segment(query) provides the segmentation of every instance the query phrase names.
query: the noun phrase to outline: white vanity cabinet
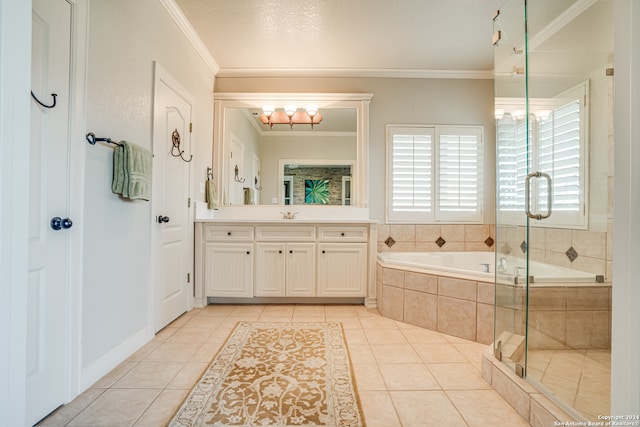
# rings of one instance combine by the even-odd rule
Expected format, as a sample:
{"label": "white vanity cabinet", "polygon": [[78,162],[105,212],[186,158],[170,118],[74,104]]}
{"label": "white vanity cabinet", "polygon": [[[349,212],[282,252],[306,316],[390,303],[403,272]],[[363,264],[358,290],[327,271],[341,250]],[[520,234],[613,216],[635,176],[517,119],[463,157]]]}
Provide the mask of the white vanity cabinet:
{"label": "white vanity cabinet", "polygon": [[279,297],[290,296],[301,297],[314,297],[316,280],[315,259],[315,243],[279,243],[257,242],[256,247],[256,262],[255,297]]}
{"label": "white vanity cabinet", "polygon": [[235,297],[246,298],[253,297],[254,231],[252,226],[208,225],[204,230],[204,291],[206,296],[219,297]]}
{"label": "white vanity cabinet", "polygon": [[317,296],[322,297],[350,297],[366,295],[368,271],[368,227],[362,226],[320,226],[318,232],[318,279]]}
{"label": "white vanity cabinet", "polygon": [[363,298],[369,306],[375,306],[375,267],[376,245],[375,224],[367,221],[348,223],[315,223],[310,221],[268,222],[229,221],[224,223],[210,221],[196,223],[196,302],[206,305],[208,297],[219,298],[266,299],[289,301],[302,298]]}

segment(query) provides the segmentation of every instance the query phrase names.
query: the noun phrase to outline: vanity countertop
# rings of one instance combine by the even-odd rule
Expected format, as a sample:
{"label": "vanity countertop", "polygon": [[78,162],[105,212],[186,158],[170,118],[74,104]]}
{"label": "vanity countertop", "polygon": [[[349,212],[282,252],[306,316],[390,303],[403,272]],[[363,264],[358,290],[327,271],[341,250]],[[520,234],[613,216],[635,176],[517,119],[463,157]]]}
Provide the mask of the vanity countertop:
{"label": "vanity countertop", "polygon": [[249,224],[274,224],[278,225],[283,224],[291,225],[302,224],[329,224],[333,225],[342,224],[375,224],[379,221],[370,219],[225,219],[216,218],[212,219],[196,219],[195,222],[208,223],[217,223],[224,224],[234,223]]}

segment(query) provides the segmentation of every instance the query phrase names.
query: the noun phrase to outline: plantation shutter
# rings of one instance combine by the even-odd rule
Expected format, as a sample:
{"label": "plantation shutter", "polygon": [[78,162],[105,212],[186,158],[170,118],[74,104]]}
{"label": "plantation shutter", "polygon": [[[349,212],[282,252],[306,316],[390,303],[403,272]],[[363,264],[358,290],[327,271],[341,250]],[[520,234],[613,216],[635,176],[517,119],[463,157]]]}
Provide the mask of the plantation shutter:
{"label": "plantation shutter", "polygon": [[433,140],[433,128],[411,129],[393,127],[390,131],[389,155],[391,159],[390,182],[391,195],[390,200],[390,212],[396,213],[397,219],[425,219],[425,215],[429,215],[432,210]]}
{"label": "plantation shutter", "polygon": [[497,171],[498,205],[501,212],[512,211],[524,212],[525,202],[525,195],[524,184],[527,173],[527,150],[526,121],[505,117],[497,122],[498,145],[497,154]]}
{"label": "plantation shutter", "polygon": [[[538,153],[538,169],[549,174],[552,178],[553,187],[553,212],[571,211],[575,212],[581,210],[580,183],[581,164],[580,135],[580,101],[576,100],[554,110],[546,120],[540,120],[538,126],[539,130]],[[543,207],[547,202],[547,185],[540,185],[539,206]]]}
{"label": "plantation shutter", "polygon": [[482,138],[480,130],[476,128],[457,128],[440,128],[438,139],[438,219],[457,221],[479,221],[482,217],[482,202],[481,146]]}

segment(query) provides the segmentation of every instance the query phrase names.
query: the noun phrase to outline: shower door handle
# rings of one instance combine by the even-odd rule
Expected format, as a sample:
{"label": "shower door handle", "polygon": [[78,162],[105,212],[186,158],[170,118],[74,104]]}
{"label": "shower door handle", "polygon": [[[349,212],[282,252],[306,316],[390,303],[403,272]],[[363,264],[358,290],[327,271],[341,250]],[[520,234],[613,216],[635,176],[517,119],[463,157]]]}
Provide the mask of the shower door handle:
{"label": "shower door handle", "polygon": [[[546,173],[537,171],[539,172],[533,172],[527,175],[525,179],[525,211],[526,215],[530,218],[539,220],[549,218],[552,212],[552,181],[550,175]],[[533,214],[530,209],[530,184],[531,178],[545,178],[547,181],[547,213],[543,215],[539,213]]]}

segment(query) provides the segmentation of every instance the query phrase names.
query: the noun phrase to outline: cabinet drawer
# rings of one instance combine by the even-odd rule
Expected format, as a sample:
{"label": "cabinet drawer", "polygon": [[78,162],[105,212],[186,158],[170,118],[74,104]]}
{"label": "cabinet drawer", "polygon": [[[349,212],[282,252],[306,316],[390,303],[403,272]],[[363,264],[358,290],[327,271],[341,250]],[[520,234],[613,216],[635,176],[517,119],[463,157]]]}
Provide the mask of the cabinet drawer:
{"label": "cabinet drawer", "polygon": [[207,225],[205,229],[205,239],[208,241],[224,241],[228,242],[237,241],[252,241],[254,237],[254,230],[252,226],[224,225]]}
{"label": "cabinet drawer", "polygon": [[256,226],[256,241],[279,241],[283,242],[296,241],[315,241],[315,226],[305,226],[290,225],[286,226]]}
{"label": "cabinet drawer", "polygon": [[320,226],[318,229],[318,241],[344,242],[366,242],[368,235],[368,227],[364,226]]}

